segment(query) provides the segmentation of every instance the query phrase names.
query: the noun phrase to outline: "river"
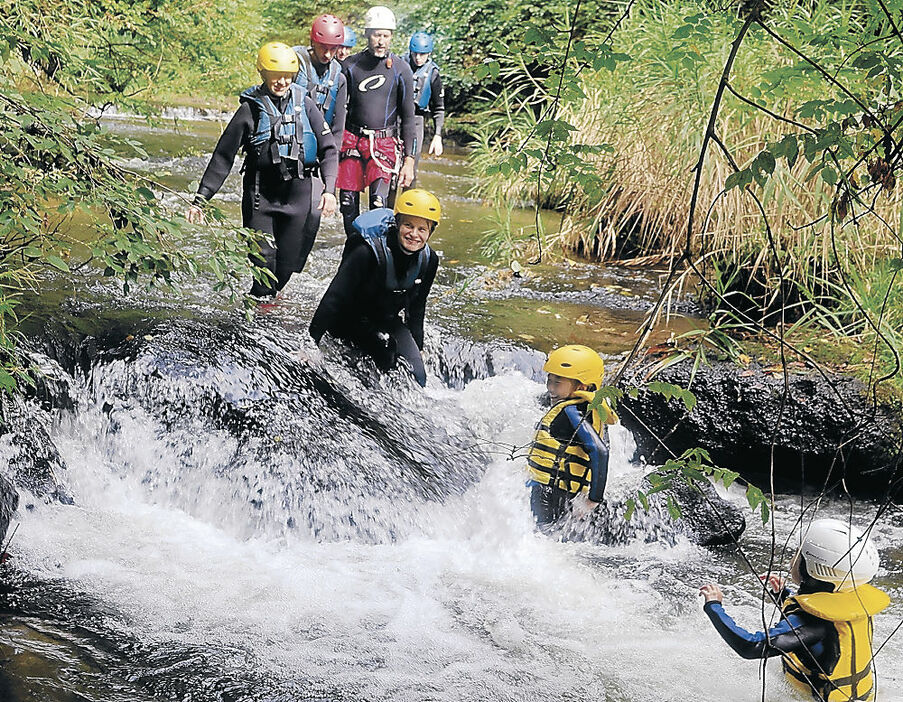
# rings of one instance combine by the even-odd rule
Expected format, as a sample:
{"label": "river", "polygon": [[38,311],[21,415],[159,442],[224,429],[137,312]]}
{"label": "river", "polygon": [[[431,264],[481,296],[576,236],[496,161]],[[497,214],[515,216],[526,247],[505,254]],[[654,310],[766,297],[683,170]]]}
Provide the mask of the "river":
{"label": "river", "polygon": [[[317,358],[305,327],[338,262],[343,236],[338,219],[325,223],[305,273],[295,276],[277,306],[246,320],[203,281],[185,281],[177,298],[149,292],[123,296],[115,283],[86,270],[75,283],[51,276],[41,297],[22,302],[31,315],[22,328],[64,377],[71,407],[33,410],[66,466],[56,476],[73,505],[23,494],[0,601],[0,698],[9,702],[398,700],[406,702],[468,700],[792,700],[775,660],[765,667],[738,659],[717,636],[702,611],[697,587],[713,579],[724,584],[731,613],[753,630],[763,623],[756,578],[734,547],[700,548],[656,515],[638,518],[628,539],[561,541],[534,532],[524,483],[523,450],[541,413],[541,353],[561,343],[588,343],[613,363],[628,349],[658,282],[658,272],[606,268],[577,261],[542,264],[518,279],[479,255],[477,241],[491,224],[493,210],[472,198],[464,154],[422,161],[422,185],[440,195],[446,215],[432,242],[444,261],[427,313],[427,388],[420,389],[401,371],[380,378],[332,344]],[[117,119],[112,127],[142,141],[151,159],[129,163],[183,192],[197,182],[221,127],[217,122],[140,123]],[[876,622],[880,700],[903,700],[903,635],[891,636],[903,618],[903,515],[893,510],[883,513],[873,533],[884,558],[875,584],[890,591],[894,603]],[[614,428],[608,500],[627,497],[644,474],[626,430]],[[772,532],[751,514],[740,546],[759,572],[768,568]],[[806,500],[781,495],[774,524],[779,545],[787,538]],[[238,178],[233,174],[220,195],[237,219]],[[818,514],[846,518],[852,505],[824,499]],[[853,503],[854,521],[869,523],[878,505]],[[530,226],[531,212],[514,211],[514,226]],[[694,325],[678,319],[662,335]]]}

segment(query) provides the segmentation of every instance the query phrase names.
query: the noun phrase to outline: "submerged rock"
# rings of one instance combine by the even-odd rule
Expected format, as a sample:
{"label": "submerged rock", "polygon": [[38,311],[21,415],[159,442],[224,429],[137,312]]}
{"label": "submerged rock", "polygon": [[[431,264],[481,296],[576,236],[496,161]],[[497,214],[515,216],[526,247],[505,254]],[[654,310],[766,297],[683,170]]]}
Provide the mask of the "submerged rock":
{"label": "submerged rock", "polygon": [[545,377],[542,371],[545,355],[538,351],[509,344],[497,343],[489,344],[475,342],[460,338],[444,337],[438,342],[439,350],[433,368],[450,388],[460,389],[473,380],[483,379],[510,371],[518,371],[527,377],[537,381],[544,382]]}
{"label": "submerged rock", "polygon": [[72,504],[72,499],[62,487],[58,477],[66,468],[66,463],[50,436],[44,423],[46,419],[40,409],[19,396],[12,396],[0,393],[0,404],[3,418],[0,422],[0,456],[6,460],[7,477],[15,486],[26,489],[37,497],[56,499],[68,504]]}
{"label": "submerged rock", "polygon": [[0,546],[5,545],[7,532],[14,512],[18,509],[19,496],[14,486],[7,478],[0,474]]}
{"label": "submerged rock", "polygon": [[[903,432],[903,416],[898,403],[876,402],[862,382],[852,378],[833,375],[824,378],[814,372],[790,374],[786,391],[782,374],[770,372],[754,364],[744,368],[732,363],[717,362],[699,369],[690,388],[696,398],[696,405],[689,413],[683,403],[642,389],[636,398],[625,396],[618,409],[623,423],[635,436],[639,452],[651,463],[658,463],[691,447],[705,447],[716,464],[739,472],[743,477],[763,487],[770,485],[773,454],[775,488],[782,492],[822,491],[844,491],[856,496],[901,499]],[[685,361],[663,370],[655,379],[686,388],[690,382],[692,363]],[[642,387],[645,368],[639,367],[623,385]]]}

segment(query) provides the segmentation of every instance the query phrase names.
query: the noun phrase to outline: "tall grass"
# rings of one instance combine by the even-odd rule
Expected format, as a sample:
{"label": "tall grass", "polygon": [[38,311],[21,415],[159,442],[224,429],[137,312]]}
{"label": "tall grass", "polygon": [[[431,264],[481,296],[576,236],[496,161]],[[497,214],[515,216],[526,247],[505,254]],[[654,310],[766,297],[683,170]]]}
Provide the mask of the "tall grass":
{"label": "tall grass", "polygon": [[[558,176],[539,193],[535,180],[524,181],[518,176],[486,173],[500,151],[528,143],[537,119],[537,93],[542,87],[516,60],[508,63],[510,89],[487,120],[474,161],[484,195],[492,199],[536,199],[567,212],[558,236],[562,247],[597,258],[643,261],[672,258],[685,250],[693,179],[691,170],[698,158],[714,94],[739,21],[734,10],[713,12],[709,3],[663,2],[640,2],[614,36],[614,49],[632,57],[614,70],[581,72],[585,101],[565,103],[559,116],[577,127],[573,143],[610,144],[611,152],[589,156],[602,184],[587,189]],[[761,212],[753,199],[738,188],[723,192],[724,183],[734,169],[719,149],[711,148],[703,171],[691,254],[740,262],[752,276],[772,284],[779,271],[810,288],[836,268],[866,270],[900,246],[895,234],[874,216],[852,220],[849,215],[834,226],[828,216],[835,188],[818,177],[807,179],[811,165],[801,157],[791,169],[781,162],[763,187],[754,186],[764,207],[779,256],[774,258]],[[801,121],[796,112],[805,101],[826,97],[829,87],[816,75],[793,84],[769,83],[770,73],[799,60],[760,30],[751,32],[742,46],[729,82],[737,91],[779,115]],[[716,131],[736,162],[743,166],[769,143],[799,128],[778,121],[727,93],[718,116]],[[780,2],[767,21],[791,37],[803,26],[847,27],[851,33],[868,31],[859,22],[856,1]],[[899,186],[875,199],[876,215],[895,223],[902,199]],[[828,65],[841,65],[846,58],[843,46],[820,48]],[[871,88],[847,66],[838,73],[866,95]],[[687,39],[680,36],[688,15],[700,12],[705,17]],[[901,52],[888,41],[888,51]]]}

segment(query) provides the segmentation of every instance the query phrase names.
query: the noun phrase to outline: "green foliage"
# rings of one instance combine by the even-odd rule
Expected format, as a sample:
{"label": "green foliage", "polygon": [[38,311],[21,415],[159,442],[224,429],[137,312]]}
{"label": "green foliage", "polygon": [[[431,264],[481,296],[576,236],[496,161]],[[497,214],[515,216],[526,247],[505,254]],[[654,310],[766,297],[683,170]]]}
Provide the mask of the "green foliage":
{"label": "green foliage", "polygon": [[248,233],[220,230],[206,252],[198,252],[196,232],[161,207],[159,193],[165,188],[124,168],[116,152],[146,156],[135,143],[109,134],[88,113],[90,105],[78,96],[80,90],[104,100],[125,100],[160,75],[172,48],[167,34],[196,20],[195,39],[218,10],[201,4],[193,15],[187,2],[114,3],[103,9],[95,3],[61,2],[40,4],[27,0],[0,5],[0,75],[0,263],[0,383],[7,390],[26,373],[16,357],[15,295],[38,288],[43,269],[67,275],[73,267],[98,266],[104,275],[118,276],[126,293],[136,285],[174,287],[180,275],[211,275],[217,288],[237,297],[236,287],[248,267],[247,256],[253,245]]}
{"label": "green foliage", "polygon": [[[740,477],[737,472],[715,466],[712,462],[708,452],[700,448],[686,450],[680,457],[671,459],[651,473],[647,477],[650,488],[644,491],[638,490],[635,496],[626,501],[625,519],[630,521],[638,508],[648,511],[650,495],[669,490],[679,481],[695,487],[710,481],[729,487]],[[760,489],[748,484],[746,493],[748,504],[753,511],[758,511],[763,523],[767,523],[771,513],[770,502]],[[677,519],[681,517],[681,509],[670,494],[666,500],[666,506],[672,518]]]}

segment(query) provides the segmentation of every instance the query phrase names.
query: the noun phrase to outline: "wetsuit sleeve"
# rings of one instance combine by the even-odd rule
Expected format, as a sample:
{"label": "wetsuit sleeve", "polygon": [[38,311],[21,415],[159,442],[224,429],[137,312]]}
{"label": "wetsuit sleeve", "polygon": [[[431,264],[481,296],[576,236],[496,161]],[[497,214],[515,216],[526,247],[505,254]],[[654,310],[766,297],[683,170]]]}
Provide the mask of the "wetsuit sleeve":
{"label": "wetsuit sleeve", "polygon": [[445,116],[444,93],[444,89],[439,70],[434,68],[432,76],[429,108],[433,118],[435,134],[441,136],[443,129]]}
{"label": "wetsuit sleeve", "polygon": [[425,276],[415,296],[407,307],[405,317],[405,322],[418,348],[422,351],[423,347],[423,330],[426,301],[437,272],[439,260],[436,252],[432,251]]}
{"label": "wetsuit sleeve", "polygon": [[564,412],[576,434],[576,439],[583,447],[589,458],[591,473],[591,481],[588,498],[594,502],[602,502],[608,478],[609,448],[607,443],[596,431],[590,422],[585,419],[576,405],[569,405],[564,408]]}
{"label": "wetsuit sleeve", "polygon": [[335,110],[332,127],[332,133],[336,147],[340,148],[342,143],[347,115],[348,89],[348,82],[344,71],[339,74],[339,87],[336,96],[336,101]]}
{"label": "wetsuit sleeve", "polygon": [[348,253],[341,263],[334,277],[323,296],[311,320],[308,332],[318,345],[324,333],[351,324],[351,317],[355,315],[354,304],[358,288],[370,275],[370,267],[376,263],[366,244],[361,244]]}
{"label": "wetsuit sleeve", "polygon": [[318,143],[318,159],[320,167],[320,174],[325,186],[325,192],[334,193],[338,167],[338,152],[331,131],[325,123],[322,113],[311,98],[305,97],[305,107],[310,124]]}
{"label": "wetsuit sleeve", "polygon": [[196,204],[201,197],[205,201],[210,200],[222,186],[232,167],[236,154],[242,145],[248,143],[254,122],[249,103],[243,103],[235,113],[222,134],[216,146],[205,171],[201,179],[196,198]]}
{"label": "wetsuit sleeve", "polygon": [[401,124],[401,135],[405,156],[413,157],[416,137],[415,114],[415,109],[413,95],[413,73],[406,61],[399,60],[399,80],[397,90],[397,107]]}
{"label": "wetsuit sleeve", "polygon": [[711,601],[704,604],[704,610],[722,638],[737,654],[746,659],[757,659],[789,653],[811,652],[828,637],[830,623],[815,618],[804,618],[797,614],[791,614],[770,630],[752,633],[739,626],[724,610],[721,603]]}

